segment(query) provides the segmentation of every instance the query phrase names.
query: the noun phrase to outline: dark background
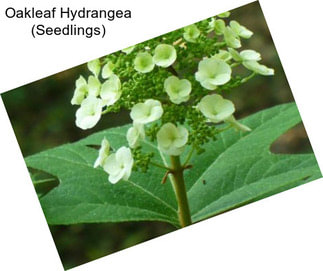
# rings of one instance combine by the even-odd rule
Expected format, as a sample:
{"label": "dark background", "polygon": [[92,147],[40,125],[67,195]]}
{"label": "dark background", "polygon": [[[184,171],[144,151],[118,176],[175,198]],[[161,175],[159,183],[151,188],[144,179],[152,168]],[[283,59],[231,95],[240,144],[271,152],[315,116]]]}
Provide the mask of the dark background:
{"label": "dark background", "polygon": [[[84,131],[75,126],[75,112],[78,108],[70,105],[70,101],[73,94],[75,81],[81,74],[85,76],[89,74],[85,64],[73,68],[21,87],[1,95],[4,102],[22,152],[24,157],[67,142],[72,142],[100,130],[130,122],[128,114],[104,116],[96,126],[92,129]],[[65,268],[69,268],[90,261],[174,230],[174,227],[165,223],[155,222],[129,222],[121,223],[82,224],[67,226],[50,226],[50,230]],[[254,32],[254,36],[249,40],[242,40],[242,49],[250,48],[260,52],[263,58],[262,63],[275,69],[275,76],[258,76],[244,85],[234,90],[229,96],[236,106],[237,111],[235,115],[238,119],[265,108],[294,100],[258,2],[255,2],[240,8],[233,10],[230,19],[234,19]],[[282,153],[295,153],[311,151],[311,147],[302,123],[278,139],[272,146],[272,151]]]}

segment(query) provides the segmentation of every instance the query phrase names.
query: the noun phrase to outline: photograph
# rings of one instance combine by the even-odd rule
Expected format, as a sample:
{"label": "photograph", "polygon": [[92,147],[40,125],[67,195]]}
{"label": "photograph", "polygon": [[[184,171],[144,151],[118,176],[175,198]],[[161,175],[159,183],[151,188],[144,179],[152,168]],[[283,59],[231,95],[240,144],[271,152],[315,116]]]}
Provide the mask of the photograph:
{"label": "photograph", "polygon": [[45,217],[64,268],[69,269],[157,237],[199,222],[320,178],[321,173],[259,3],[254,2],[192,24],[118,51],[1,94],[5,106]]}

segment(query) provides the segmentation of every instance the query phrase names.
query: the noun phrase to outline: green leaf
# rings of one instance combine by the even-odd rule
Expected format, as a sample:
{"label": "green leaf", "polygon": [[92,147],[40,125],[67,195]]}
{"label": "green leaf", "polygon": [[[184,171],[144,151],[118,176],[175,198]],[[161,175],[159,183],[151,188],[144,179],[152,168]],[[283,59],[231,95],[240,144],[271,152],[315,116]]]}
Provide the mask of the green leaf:
{"label": "green leaf", "polygon": [[[195,222],[260,199],[321,177],[321,173],[316,161],[314,154],[274,154],[270,152],[270,146],[278,137],[301,121],[296,105],[292,103],[278,106],[259,112],[240,121],[252,129],[249,133],[240,133],[230,130],[221,134],[217,141],[208,143],[206,147],[206,152],[201,155],[193,156],[192,162],[193,168],[184,172],[192,218]],[[179,227],[177,215],[177,205],[174,193],[170,182],[160,183],[165,173],[162,169],[151,167],[147,173],[134,172],[129,181],[121,181],[114,185],[108,183],[108,175],[101,169],[92,168],[98,151],[90,146],[99,145],[103,137],[107,137],[115,149],[127,144],[125,136],[129,126],[108,129],[92,135],[73,144],[68,144],[27,157],[26,162],[28,167],[40,170],[55,176],[59,179],[60,184],[40,199],[45,214],[49,224],[67,224],[97,222],[110,222],[152,220],[165,221]],[[155,153],[154,160],[163,163],[155,144],[144,142],[142,147]]]}

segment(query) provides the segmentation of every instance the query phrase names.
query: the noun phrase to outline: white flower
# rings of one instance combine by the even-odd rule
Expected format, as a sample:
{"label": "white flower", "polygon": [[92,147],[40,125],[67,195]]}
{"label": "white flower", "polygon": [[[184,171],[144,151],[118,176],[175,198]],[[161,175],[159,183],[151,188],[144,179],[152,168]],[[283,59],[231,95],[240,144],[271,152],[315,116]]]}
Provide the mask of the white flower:
{"label": "white flower", "polygon": [[226,26],[225,27],[225,22],[221,19],[217,19],[215,20],[210,22],[210,26],[211,25],[213,24],[213,28],[215,32],[215,34],[220,35],[224,34]]}
{"label": "white flower", "polygon": [[72,96],[71,104],[74,105],[80,105],[87,95],[88,91],[87,83],[84,77],[82,76],[81,76],[76,80],[75,84],[76,88],[75,87],[73,98]]}
{"label": "white flower", "polygon": [[168,155],[172,155],[176,156],[180,155],[183,151],[188,140],[188,133],[187,129],[183,126],[180,126],[180,124],[177,128],[174,124],[170,123],[165,123],[157,133],[157,139],[158,147],[160,151]]}
{"label": "white flower", "polygon": [[100,65],[100,61],[99,59],[95,59],[87,63],[87,66],[89,70],[93,73],[95,77],[98,77],[100,70],[101,66]]}
{"label": "white flower", "polygon": [[154,63],[158,66],[166,68],[167,67],[171,66],[175,61],[177,56],[175,48],[171,45],[165,44],[159,44],[155,49],[154,55],[153,58]]}
{"label": "white flower", "polygon": [[244,50],[240,52],[240,56],[242,57],[243,61],[257,61],[261,60],[261,57],[260,53],[257,52],[253,50]]}
{"label": "white flower", "polygon": [[245,39],[246,39],[250,38],[253,34],[253,32],[249,30],[245,27],[241,25],[236,21],[232,20],[234,21],[230,21],[230,26],[233,31],[239,36]]}
{"label": "white flower", "polygon": [[94,127],[100,119],[102,111],[102,100],[92,96],[88,96],[87,98],[83,100],[80,107],[76,112],[76,126],[77,126],[82,129],[88,129]]}
{"label": "white flower", "polygon": [[112,154],[107,157],[103,166],[104,170],[109,174],[109,181],[113,184],[114,184],[121,180],[128,180],[131,174],[132,168],[134,161],[131,152],[129,148],[123,146],[117,150],[117,152]]}
{"label": "white flower", "polygon": [[232,114],[229,118],[225,119],[225,122],[229,123],[234,129],[235,127],[235,130],[239,131],[248,132],[252,130],[247,126],[240,123],[235,119],[233,115]]}
{"label": "white flower", "polygon": [[189,95],[191,91],[191,82],[186,79],[180,79],[174,76],[169,76],[164,82],[164,88],[170,98],[171,101],[176,104],[181,104],[179,103],[185,102],[189,99]]}
{"label": "white flower", "polygon": [[99,166],[103,166],[107,157],[109,156],[110,150],[110,145],[109,141],[105,138],[104,137],[101,143],[101,147],[99,151],[99,155],[94,164],[94,168],[97,168]]}
{"label": "white flower", "polygon": [[102,71],[102,78],[106,79],[110,77],[113,73],[114,66],[115,66],[113,62],[111,61],[109,61],[103,66]]}
{"label": "white flower", "polygon": [[247,69],[255,72],[255,73],[267,76],[274,75],[274,69],[266,67],[265,65],[260,64],[256,61],[255,61],[249,60],[251,61],[245,61],[242,63]]}
{"label": "white flower", "polygon": [[161,103],[157,100],[152,99],[148,99],[143,103],[138,103],[131,108],[130,116],[133,121],[138,123],[145,124],[152,122],[159,119],[162,115],[163,113],[163,109]]}
{"label": "white flower", "polygon": [[195,43],[197,38],[199,37],[200,33],[200,31],[195,24],[194,24],[184,27],[184,32],[183,36],[186,41],[190,42]]}
{"label": "white flower", "polygon": [[241,47],[241,43],[239,37],[239,35],[235,32],[228,26],[226,26],[223,32],[224,36],[224,40],[226,43],[228,47],[235,48],[239,48]]}
{"label": "white flower", "polygon": [[153,69],[155,65],[153,61],[153,57],[147,52],[141,52],[137,54],[135,59],[134,62],[134,69],[139,72],[143,73],[147,73],[153,70]]}
{"label": "white flower", "polygon": [[261,55],[257,52],[253,50],[244,50],[239,53],[239,52],[232,48],[228,48],[229,51],[231,55],[234,60],[239,62],[248,61],[257,61],[261,60]]}
{"label": "white flower", "polygon": [[101,87],[101,83],[100,82],[97,78],[92,75],[88,77],[88,81],[87,83],[83,76],[81,76],[75,81],[76,86],[73,97],[71,101],[72,106],[73,105],[80,105],[85,98],[89,95],[96,97],[99,93]]}
{"label": "white flower", "polygon": [[145,137],[145,133],[144,126],[143,124],[135,123],[134,122],[133,127],[132,127],[128,129],[126,137],[127,137],[128,145],[129,143],[130,148],[134,148],[138,146],[139,146],[140,140],[143,140]]}
{"label": "white flower", "polygon": [[230,80],[231,76],[231,68],[225,61],[218,59],[211,59],[207,58],[200,61],[198,66],[198,70],[195,74],[195,76],[196,80],[200,82],[201,85],[205,88],[209,90],[214,90],[217,86],[222,85],[226,83]]}
{"label": "white flower", "polygon": [[261,55],[257,52],[253,50],[244,50],[239,53],[239,52],[231,48],[228,49],[234,60],[238,62],[241,62],[243,66],[245,66],[247,69],[259,74],[267,76],[275,74],[274,73],[274,69],[269,68],[264,65],[258,63],[257,61],[261,60]]}
{"label": "white flower", "polygon": [[215,94],[211,94],[213,95],[207,95],[201,99],[202,100],[198,103],[197,107],[206,118],[210,121],[216,123],[218,123],[225,120],[231,116],[234,113],[235,109],[234,105],[230,100],[224,99],[221,95]]}
{"label": "white flower", "polygon": [[120,80],[118,76],[114,74],[112,74],[107,81],[105,81],[102,85],[100,93],[100,97],[103,99],[103,103],[105,106],[109,106],[115,103],[120,97],[122,93],[121,88],[121,84]]}
{"label": "white flower", "polygon": [[211,57],[213,59],[219,59],[224,61],[227,62],[232,58],[231,54],[229,52],[225,50],[218,50],[220,51]]}

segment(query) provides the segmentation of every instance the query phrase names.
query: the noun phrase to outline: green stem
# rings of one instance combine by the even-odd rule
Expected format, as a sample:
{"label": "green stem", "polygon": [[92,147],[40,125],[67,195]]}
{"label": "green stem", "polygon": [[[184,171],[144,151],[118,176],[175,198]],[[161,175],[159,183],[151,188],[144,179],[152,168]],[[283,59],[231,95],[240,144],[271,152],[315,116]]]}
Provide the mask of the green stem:
{"label": "green stem", "polygon": [[192,224],[187,195],[184,179],[183,174],[184,169],[181,164],[179,156],[171,156],[170,159],[171,159],[171,163],[172,169],[171,173],[174,179],[174,183],[173,181],[177,201],[178,205],[178,214],[179,220],[181,227],[184,227]]}
{"label": "green stem", "polygon": [[231,128],[232,126],[230,123],[229,125],[223,128],[218,128],[217,131],[219,133],[223,132]]}
{"label": "green stem", "polygon": [[150,161],[150,164],[156,167],[157,167],[164,169],[169,170],[171,169],[165,166],[160,164],[153,161]]}
{"label": "green stem", "polygon": [[232,68],[240,65],[242,63],[238,62],[234,62],[236,63],[233,63],[230,65],[231,67]]}
{"label": "green stem", "polygon": [[191,159],[194,152],[194,148],[193,145],[189,153],[188,154],[186,159],[184,163],[183,164],[184,167],[188,165],[187,164],[190,162],[190,158]]}
{"label": "green stem", "polygon": [[244,83],[248,81],[253,78],[256,74],[254,71],[253,73],[252,73],[248,76],[242,79],[241,82],[242,83]]}
{"label": "green stem", "polygon": [[175,76],[178,77],[179,76],[177,72],[173,66],[172,65],[168,67],[167,70]]}

